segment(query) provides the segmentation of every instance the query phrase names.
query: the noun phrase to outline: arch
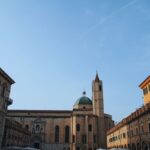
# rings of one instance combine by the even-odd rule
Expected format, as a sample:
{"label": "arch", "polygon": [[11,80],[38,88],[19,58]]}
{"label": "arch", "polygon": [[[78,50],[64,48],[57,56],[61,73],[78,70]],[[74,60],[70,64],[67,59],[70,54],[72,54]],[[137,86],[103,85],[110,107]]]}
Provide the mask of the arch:
{"label": "arch", "polygon": [[59,126],[55,126],[55,143],[59,143]]}
{"label": "arch", "polygon": [[133,142],[132,147],[131,149],[133,150],[136,150],[136,146]]}
{"label": "arch", "polygon": [[137,150],[141,150],[141,146],[140,143],[137,143]]}
{"label": "arch", "polygon": [[148,148],[150,150],[150,143],[149,141]]}
{"label": "arch", "polygon": [[124,147],[126,150],[127,147],[125,143]]}
{"label": "arch", "polygon": [[128,145],[128,149],[130,149],[131,148],[129,143]]}
{"label": "arch", "polygon": [[142,144],[142,150],[148,150],[148,145],[146,144],[147,143],[143,141]]}
{"label": "arch", "polygon": [[32,140],[33,142],[33,147],[39,149],[41,148],[41,144],[42,140],[40,136],[34,136]]}
{"label": "arch", "polygon": [[71,127],[67,126],[65,128],[65,143],[69,143],[70,132],[70,128]]}

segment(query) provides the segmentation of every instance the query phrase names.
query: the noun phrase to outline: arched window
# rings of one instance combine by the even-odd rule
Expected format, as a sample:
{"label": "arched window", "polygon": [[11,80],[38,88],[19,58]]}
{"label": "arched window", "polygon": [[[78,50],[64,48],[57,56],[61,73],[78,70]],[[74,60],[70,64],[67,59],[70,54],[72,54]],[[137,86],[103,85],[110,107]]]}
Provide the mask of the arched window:
{"label": "arched window", "polygon": [[79,131],[80,131],[80,124],[77,124],[76,126],[76,130]]}
{"label": "arched window", "polygon": [[70,130],[69,126],[66,126],[65,129],[65,143],[69,143],[69,138]]}
{"label": "arched window", "polygon": [[55,129],[55,143],[59,143],[59,126],[56,126]]}
{"label": "arched window", "polygon": [[36,131],[40,131],[40,126],[38,125],[36,125]]}

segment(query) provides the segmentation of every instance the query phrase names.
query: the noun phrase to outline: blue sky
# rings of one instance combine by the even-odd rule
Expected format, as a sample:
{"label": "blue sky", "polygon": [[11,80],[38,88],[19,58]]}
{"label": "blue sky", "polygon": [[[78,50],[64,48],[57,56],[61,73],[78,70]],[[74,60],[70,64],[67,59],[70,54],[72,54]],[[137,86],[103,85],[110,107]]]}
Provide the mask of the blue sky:
{"label": "blue sky", "polygon": [[92,96],[91,87],[92,81],[95,77],[96,69],[104,85],[104,96],[105,112],[112,114],[114,120],[119,121],[139,107],[143,104],[142,93],[138,86],[150,73],[149,69],[150,59],[150,0],[72,0],[30,0],[0,0],[0,7],[0,66],[17,82],[12,86],[11,96],[14,102],[10,109],[72,109],[73,105],[78,98],[82,95],[82,91],[86,90],[88,98]]}

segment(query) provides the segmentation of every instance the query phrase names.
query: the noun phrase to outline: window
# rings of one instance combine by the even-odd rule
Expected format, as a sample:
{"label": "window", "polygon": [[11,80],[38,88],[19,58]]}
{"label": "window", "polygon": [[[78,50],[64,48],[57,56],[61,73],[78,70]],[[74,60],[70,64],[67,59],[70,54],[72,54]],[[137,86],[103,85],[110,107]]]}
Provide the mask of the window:
{"label": "window", "polygon": [[96,142],[96,134],[95,136],[94,134],[93,139],[94,145]]}
{"label": "window", "polygon": [[144,129],[142,124],[141,129],[141,133],[144,133]]}
{"label": "window", "polygon": [[133,130],[131,130],[131,138],[133,135]]}
{"label": "window", "polygon": [[143,89],[143,93],[145,96],[148,92],[148,88],[147,87]]}
{"label": "window", "polygon": [[150,123],[149,121],[148,125],[149,133],[150,131]]}
{"label": "window", "polygon": [[138,128],[136,128],[136,135],[138,135]]}
{"label": "window", "polygon": [[149,85],[149,92],[150,90],[150,83]]}
{"label": "window", "polygon": [[127,131],[127,136],[130,137],[130,133],[131,132]]}
{"label": "window", "polygon": [[36,131],[40,131],[40,125],[36,125]]}
{"label": "window", "polygon": [[2,93],[1,94],[4,98],[5,94],[7,88],[7,84],[5,82],[2,86]]}
{"label": "window", "polygon": [[85,144],[86,144],[86,135],[82,135],[82,143]]}
{"label": "window", "polygon": [[75,143],[75,135],[73,135],[72,138],[72,142]]}
{"label": "window", "polygon": [[67,127],[66,125],[65,130],[65,143],[69,143],[69,130],[70,130],[68,125]]}
{"label": "window", "polygon": [[58,143],[59,141],[59,126],[56,126],[55,129],[55,143]]}
{"label": "window", "polygon": [[80,147],[76,147],[76,150],[80,150]]}
{"label": "window", "polygon": [[76,130],[79,131],[80,131],[80,124],[77,124],[76,126]]}
{"label": "window", "polygon": [[103,86],[99,85],[99,91],[102,91],[102,87]]}
{"label": "window", "polygon": [[33,127],[32,129],[32,133],[34,134],[35,133],[35,129]]}
{"label": "window", "polygon": [[2,93],[1,94],[4,98],[5,95],[5,91],[6,89],[3,85],[2,89]]}
{"label": "window", "polygon": [[92,131],[92,125],[90,123],[88,126],[88,131]]}
{"label": "window", "polygon": [[123,134],[123,138],[126,138],[126,134],[124,132]]}

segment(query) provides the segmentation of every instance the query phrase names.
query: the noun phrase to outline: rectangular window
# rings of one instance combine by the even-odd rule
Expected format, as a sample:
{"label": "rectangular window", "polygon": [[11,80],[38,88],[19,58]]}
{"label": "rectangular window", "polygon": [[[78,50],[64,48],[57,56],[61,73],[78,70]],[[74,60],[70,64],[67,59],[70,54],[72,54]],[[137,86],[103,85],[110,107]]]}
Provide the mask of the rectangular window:
{"label": "rectangular window", "polygon": [[142,124],[141,129],[141,133],[144,133],[144,129]]}
{"label": "rectangular window", "polygon": [[102,91],[102,87],[103,86],[99,85],[99,91]]}
{"label": "rectangular window", "polygon": [[73,135],[72,138],[72,142],[75,143],[75,135]]}
{"label": "rectangular window", "polygon": [[87,135],[82,135],[82,143],[85,144],[86,144],[86,139],[87,141],[86,136]]}
{"label": "rectangular window", "polygon": [[136,128],[136,135],[138,135],[138,128]]}
{"label": "rectangular window", "polygon": [[131,129],[130,134],[131,132],[130,137],[134,136],[133,135],[133,130],[132,131]]}
{"label": "rectangular window", "polygon": [[92,125],[90,123],[88,126],[88,131],[92,131]]}
{"label": "rectangular window", "polygon": [[76,126],[76,130],[79,131],[80,131],[80,124],[77,124]]}
{"label": "rectangular window", "polygon": [[93,139],[94,145],[96,142],[96,134],[95,136],[94,134]]}
{"label": "rectangular window", "polygon": [[145,96],[148,92],[148,88],[146,86],[145,91]]}
{"label": "rectangular window", "polygon": [[128,130],[127,133],[127,137],[130,137],[129,132]]}
{"label": "rectangular window", "polygon": [[123,138],[126,138],[126,133],[123,133]]}
{"label": "rectangular window", "polygon": [[149,85],[149,92],[150,90],[150,83]]}
{"label": "rectangular window", "polygon": [[148,124],[149,131],[150,133],[150,121]]}

